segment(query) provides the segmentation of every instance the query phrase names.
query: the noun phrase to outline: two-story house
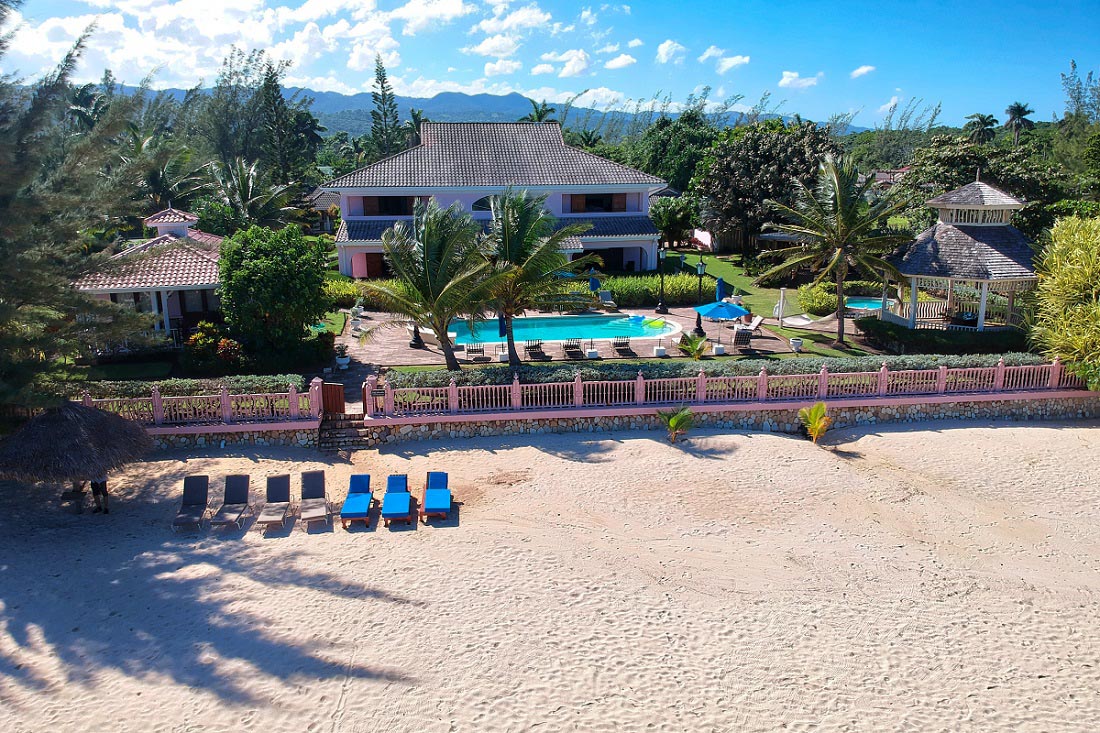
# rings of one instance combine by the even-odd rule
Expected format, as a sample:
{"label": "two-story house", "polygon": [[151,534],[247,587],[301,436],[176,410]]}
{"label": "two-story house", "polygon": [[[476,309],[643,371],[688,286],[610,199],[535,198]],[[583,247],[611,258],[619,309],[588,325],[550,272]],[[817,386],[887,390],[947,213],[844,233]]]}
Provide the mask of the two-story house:
{"label": "two-story house", "polygon": [[441,123],[426,122],[422,125],[420,145],[325,183],[321,188],[339,195],[342,222],[336,234],[340,273],[361,279],[385,275],[381,235],[398,221],[411,220],[416,201],[432,198],[443,208],[457,202],[478,220],[490,220],[489,198],[510,188],[548,196],[546,206],[562,225],[582,221],[592,224],[586,234],[568,240],[563,247],[573,258],[589,252],[600,255],[607,271],[656,269],[659,234],[648,215],[650,195],[666,187],[665,181],[565,144],[558,123]]}

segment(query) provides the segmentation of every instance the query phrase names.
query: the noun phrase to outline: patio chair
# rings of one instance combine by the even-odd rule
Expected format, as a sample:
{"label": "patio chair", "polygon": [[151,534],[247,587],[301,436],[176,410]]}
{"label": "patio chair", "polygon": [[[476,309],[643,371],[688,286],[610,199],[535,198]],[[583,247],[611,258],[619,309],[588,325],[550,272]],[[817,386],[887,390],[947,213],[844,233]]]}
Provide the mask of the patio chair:
{"label": "patio chair", "polygon": [[597,292],[601,305],[612,310],[618,310],[617,304],[613,301],[611,293],[609,290],[601,290]]}
{"label": "patio chair", "polygon": [[533,356],[544,356],[543,343],[541,339],[525,340],[524,349],[526,355]]}
{"label": "patio chair", "polygon": [[285,526],[286,519],[291,509],[290,494],[290,474],[284,474],[267,477],[266,500],[263,508],[256,520],[256,525],[262,525],[266,529],[277,524],[281,527]]}
{"label": "patio chair", "polygon": [[356,521],[362,521],[369,529],[370,511],[377,503],[370,488],[370,474],[356,474],[350,476],[347,496],[340,510],[340,516],[343,528],[346,530],[350,524]]}
{"label": "patio chair", "polygon": [[472,359],[476,356],[479,357],[484,357],[485,353],[485,348],[483,343],[471,343],[465,346],[466,355]]}
{"label": "patio chair", "polygon": [[201,526],[207,515],[208,505],[209,477],[205,475],[194,475],[185,477],[184,481],[182,502],[172,525],[174,531],[186,526]]}
{"label": "patio chair", "polygon": [[577,338],[565,340],[562,345],[563,352],[566,358],[581,359],[585,358],[585,356],[581,344],[581,339]]}
{"label": "patio chair", "polygon": [[401,521],[412,524],[413,519],[412,498],[408,488],[407,475],[401,474],[399,475],[390,475],[387,480],[387,485],[382,504],[381,514],[384,524],[387,528],[392,521]]}
{"label": "patio chair", "polygon": [[618,352],[631,351],[630,338],[626,336],[615,336],[611,341],[613,349]]}
{"label": "patio chair", "polygon": [[452,496],[448,486],[448,474],[444,472],[428,472],[422,501],[419,512],[420,516],[426,524],[429,517],[447,518],[452,506]]}
{"label": "patio chair", "polygon": [[751,345],[751,340],[753,333],[749,327],[739,328],[735,330],[731,342],[731,346],[735,348],[743,348]]}
{"label": "patio chair", "polygon": [[250,499],[250,477],[246,475],[230,475],[225,477],[225,489],[222,504],[210,520],[211,526],[219,526],[234,525],[239,529],[243,528],[243,523],[246,512],[252,514]]}
{"label": "patio chair", "polygon": [[764,319],[763,316],[756,315],[751,321],[748,325],[744,327],[748,330],[753,333],[758,333],[762,324]]}
{"label": "patio chair", "polygon": [[302,495],[299,512],[303,527],[308,528],[309,523],[315,521],[323,521],[328,522],[330,518],[330,509],[325,490],[325,478],[324,471],[302,472]]}

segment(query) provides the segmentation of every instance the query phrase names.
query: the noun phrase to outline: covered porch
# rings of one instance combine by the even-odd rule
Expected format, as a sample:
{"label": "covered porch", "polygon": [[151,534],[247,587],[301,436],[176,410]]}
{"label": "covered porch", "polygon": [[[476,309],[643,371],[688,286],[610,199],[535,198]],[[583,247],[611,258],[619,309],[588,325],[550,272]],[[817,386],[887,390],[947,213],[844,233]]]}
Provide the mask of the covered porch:
{"label": "covered porch", "polygon": [[1034,289],[1037,281],[1035,277],[1004,280],[980,280],[946,277],[909,276],[905,282],[895,284],[891,298],[884,295],[880,318],[913,329],[926,329],[988,331],[1021,328],[1024,324],[1024,312],[1020,295]]}

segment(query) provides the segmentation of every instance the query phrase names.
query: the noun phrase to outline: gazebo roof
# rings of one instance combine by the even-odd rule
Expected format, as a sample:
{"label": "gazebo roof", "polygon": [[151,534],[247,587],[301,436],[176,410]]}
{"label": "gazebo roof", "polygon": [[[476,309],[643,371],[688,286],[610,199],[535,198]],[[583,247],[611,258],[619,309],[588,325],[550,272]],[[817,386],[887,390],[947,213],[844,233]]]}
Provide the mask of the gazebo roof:
{"label": "gazebo roof", "polygon": [[96,292],[121,292],[173,288],[215,287],[219,282],[219,247],[222,237],[190,229],[191,236],[184,238],[169,234],[161,236],[115,255],[110,266],[101,271],[89,274],[76,283],[77,289]]}
{"label": "gazebo roof", "polygon": [[144,223],[148,226],[152,226],[157,224],[161,224],[197,222],[199,217],[189,212],[178,210],[170,207],[145,218]]}
{"label": "gazebo roof", "polygon": [[993,186],[980,181],[975,181],[955,190],[947,192],[926,202],[932,208],[952,208],[956,207],[971,208],[1023,208],[1026,203]]}
{"label": "gazebo roof", "polygon": [[1028,280],[1036,278],[1033,263],[1034,251],[1028,238],[1019,230],[1011,226],[973,226],[949,224],[941,221],[923,232],[913,241],[901,247],[888,259],[903,275],[983,281],[1012,280]]}

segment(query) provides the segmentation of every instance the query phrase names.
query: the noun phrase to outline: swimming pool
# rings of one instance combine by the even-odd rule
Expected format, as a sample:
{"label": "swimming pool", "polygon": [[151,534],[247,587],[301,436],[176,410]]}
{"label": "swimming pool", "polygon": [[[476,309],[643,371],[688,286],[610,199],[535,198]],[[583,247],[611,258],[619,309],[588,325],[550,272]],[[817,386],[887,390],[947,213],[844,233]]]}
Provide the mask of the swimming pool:
{"label": "swimming pool", "polygon": [[[513,319],[513,332],[515,340],[520,343],[531,340],[556,341],[578,338],[585,340],[606,340],[623,336],[642,339],[658,338],[679,332],[681,328],[678,324],[649,316],[623,314],[619,315],[587,315],[526,317]],[[498,335],[498,323],[496,319],[476,322],[475,333],[471,334],[465,321],[452,322],[450,330],[456,334],[455,343],[463,345],[476,342],[499,342],[505,340]]]}
{"label": "swimming pool", "polygon": [[[846,307],[853,310],[879,310],[882,306],[882,302],[881,298],[873,297],[854,296],[845,298]],[[888,308],[894,304],[893,300],[888,299],[887,303]]]}

